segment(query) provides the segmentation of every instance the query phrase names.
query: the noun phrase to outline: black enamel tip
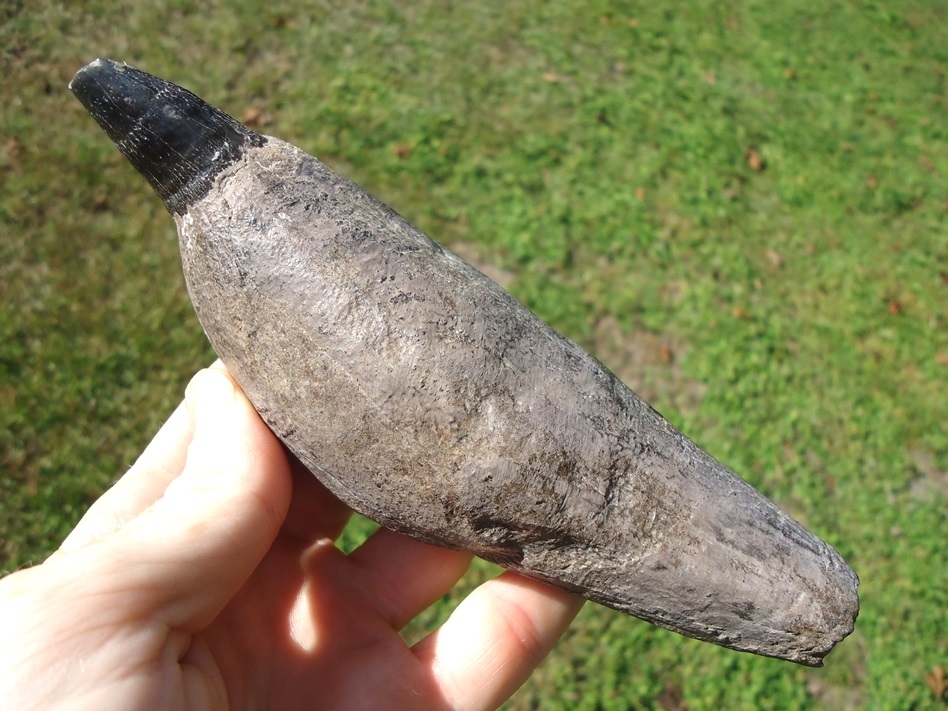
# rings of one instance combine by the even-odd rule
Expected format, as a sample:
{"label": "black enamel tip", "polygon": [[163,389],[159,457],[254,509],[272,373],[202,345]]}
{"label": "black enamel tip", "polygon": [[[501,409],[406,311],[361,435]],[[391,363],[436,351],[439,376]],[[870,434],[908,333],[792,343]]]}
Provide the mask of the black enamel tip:
{"label": "black enamel tip", "polygon": [[267,140],[183,88],[131,67],[105,59],[97,59],[77,72],[68,86],[133,166],[147,179],[171,213],[182,214],[195,202],[206,195],[220,172],[239,158],[247,146],[260,146]]}

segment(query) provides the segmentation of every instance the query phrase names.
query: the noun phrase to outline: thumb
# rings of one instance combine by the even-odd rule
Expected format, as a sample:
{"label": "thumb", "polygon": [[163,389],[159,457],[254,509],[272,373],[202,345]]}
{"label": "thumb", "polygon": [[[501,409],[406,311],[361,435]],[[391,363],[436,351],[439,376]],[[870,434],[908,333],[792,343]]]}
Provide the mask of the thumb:
{"label": "thumb", "polygon": [[261,420],[247,399],[223,369],[211,368],[199,372],[189,384],[185,397],[193,433],[182,474],[168,485],[163,496],[126,525],[100,542],[111,550],[99,552],[118,564],[125,585],[142,592],[139,613],[157,616],[170,626],[190,632],[206,628],[236,593],[270,549],[288,510],[292,487],[289,465],[281,444]]}

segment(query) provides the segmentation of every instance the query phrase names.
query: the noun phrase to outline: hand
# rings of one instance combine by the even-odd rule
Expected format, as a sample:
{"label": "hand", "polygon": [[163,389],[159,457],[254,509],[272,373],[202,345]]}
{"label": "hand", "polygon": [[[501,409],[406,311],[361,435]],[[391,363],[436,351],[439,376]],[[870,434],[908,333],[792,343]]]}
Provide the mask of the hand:
{"label": "hand", "polygon": [[577,597],[509,572],[475,589],[441,628],[410,648],[397,632],[452,587],[468,567],[470,555],[429,546],[382,528],[348,557],[333,545],[351,512],[299,466],[291,464],[283,449],[221,365],[198,373],[188,387],[185,399],[130,471],[96,502],[57,552],[41,565],[0,579],[0,646],[5,660],[0,676],[0,696],[7,708],[132,709],[493,709],[517,689],[552,646],[582,605]]}

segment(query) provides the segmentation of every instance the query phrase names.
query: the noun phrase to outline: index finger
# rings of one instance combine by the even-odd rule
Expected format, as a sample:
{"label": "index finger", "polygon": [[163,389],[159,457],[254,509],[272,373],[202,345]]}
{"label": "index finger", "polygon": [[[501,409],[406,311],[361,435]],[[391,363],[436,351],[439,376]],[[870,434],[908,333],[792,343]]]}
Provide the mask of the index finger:
{"label": "index finger", "polygon": [[192,435],[192,425],[184,401],[175,410],[131,468],[89,508],[76,527],[63,542],[58,551],[69,551],[83,546],[119,528],[137,516],[162,496],[170,483],[181,474]]}
{"label": "index finger", "polygon": [[[61,544],[59,551],[74,550],[121,527],[136,517],[163,496],[169,484],[182,473],[186,461],[187,451],[193,437],[193,424],[187,410],[186,401],[182,401],[129,470],[91,506],[74,529]],[[227,371],[221,361],[217,359],[209,368]]]}

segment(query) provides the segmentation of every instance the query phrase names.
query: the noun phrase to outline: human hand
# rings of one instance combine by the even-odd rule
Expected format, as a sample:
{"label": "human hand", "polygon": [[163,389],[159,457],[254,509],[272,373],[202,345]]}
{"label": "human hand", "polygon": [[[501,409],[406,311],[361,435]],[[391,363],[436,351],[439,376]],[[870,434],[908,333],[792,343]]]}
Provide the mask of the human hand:
{"label": "human hand", "polygon": [[493,709],[519,687],[560,636],[581,606],[580,598],[509,572],[475,589],[441,628],[410,648],[397,632],[451,588],[469,566],[470,554],[433,547],[381,528],[348,557],[333,545],[351,512],[288,456],[221,365],[199,372],[188,386],[185,399],[132,468],[90,510],[56,553],[41,565],[0,579],[0,643],[5,663],[0,675],[0,697],[7,708],[132,709]]}

